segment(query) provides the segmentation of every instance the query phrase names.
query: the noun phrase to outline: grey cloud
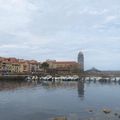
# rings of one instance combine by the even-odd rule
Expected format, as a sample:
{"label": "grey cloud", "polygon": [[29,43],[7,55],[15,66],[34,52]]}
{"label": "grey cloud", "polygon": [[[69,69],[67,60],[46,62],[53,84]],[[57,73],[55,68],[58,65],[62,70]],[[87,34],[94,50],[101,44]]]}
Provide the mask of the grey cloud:
{"label": "grey cloud", "polygon": [[119,47],[120,43],[119,42],[120,38],[119,31],[120,33],[119,26],[119,19],[120,9],[119,5],[120,1],[118,0],[100,0],[102,1],[94,0],[63,0],[59,1],[55,0],[11,0],[13,1],[5,0],[0,0],[0,16],[1,14],[0,23],[0,56],[14,56],[19,58],[43,60],[49,59],[66,60],[76,60],[78,52],[81,50],[85,53],[85,64],[87,69],[94,66],[103,69],[119,69],[119,65],[118,63],[120,58],[119,51],[120,53]]}

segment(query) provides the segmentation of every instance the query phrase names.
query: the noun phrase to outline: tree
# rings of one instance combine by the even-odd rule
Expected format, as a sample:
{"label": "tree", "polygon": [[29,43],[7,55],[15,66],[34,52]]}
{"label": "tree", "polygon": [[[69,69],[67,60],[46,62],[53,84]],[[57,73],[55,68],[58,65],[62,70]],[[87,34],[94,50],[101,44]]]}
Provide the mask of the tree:
{"label": "tree", "polygon": [[44,70],[45,73],[46,71],[49,67],[49,64],[47,62],[43,62],[41,66]]}

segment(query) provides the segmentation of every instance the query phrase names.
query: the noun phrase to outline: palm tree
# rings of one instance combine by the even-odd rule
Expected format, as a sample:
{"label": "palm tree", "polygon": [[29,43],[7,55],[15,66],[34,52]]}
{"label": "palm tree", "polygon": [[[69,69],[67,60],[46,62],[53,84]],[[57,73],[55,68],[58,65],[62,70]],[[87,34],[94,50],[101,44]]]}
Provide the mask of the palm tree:
{"label": "palm tree", "polygon": [[44,70],[45,73],[46,71],[49,67],[49,64],[47,62],[43,62],[41,66]]}

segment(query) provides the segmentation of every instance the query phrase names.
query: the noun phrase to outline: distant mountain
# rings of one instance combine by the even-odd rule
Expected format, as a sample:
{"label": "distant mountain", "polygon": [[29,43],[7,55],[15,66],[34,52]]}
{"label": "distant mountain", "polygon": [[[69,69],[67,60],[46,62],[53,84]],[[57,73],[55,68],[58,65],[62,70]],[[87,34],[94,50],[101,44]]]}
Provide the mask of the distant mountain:
{"label": "distant mountain", "polygon": [[101,72],[101,71],[97,69],[94,67],[88,70],[86,70],[86,72],[93,73]]}

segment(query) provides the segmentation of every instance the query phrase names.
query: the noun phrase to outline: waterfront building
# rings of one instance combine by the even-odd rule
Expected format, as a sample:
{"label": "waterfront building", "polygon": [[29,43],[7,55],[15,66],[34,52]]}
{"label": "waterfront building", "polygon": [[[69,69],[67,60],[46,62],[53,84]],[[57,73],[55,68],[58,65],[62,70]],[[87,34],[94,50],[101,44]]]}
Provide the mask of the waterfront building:
{"label": "waterfront building", "polygon": [[17,58],[6,58],[0,57],[0,73],[1,75],[14,74],[24,74],[35,73],[39,73],[37,72],[41,71],[41,63],[37,61],[33,60],[15,59]]}
{"label": "waterfront building", "polygon": [[28,62],[27,62],[23,61],[25,62],[20,62],[20,73],[22,74],[23,73],[24,74],[29,73],[29,66]]}
{"label": "waterfront building", "polygon": [[[36,74],[43,73],[44,69],[43,67],[42,69],[42,63],[39,62],[35,60],[26,60],[22,59],[10,58],[6,58],[0,57],[0,74],[4,75],[11,74]],[[73,73],[78,72],[81,67],[82,70],[84,67],[85,66],[81,63],[85,63],[84,62],[80,62],[80,64],[74,61],[62,61],[50,60],[45,61],[47,62],[49,66],[46,70],[46,73],[47,71],[49,74],[49,70],[53,70],[58,72],[59,73]],[[82,69],[81,66],[81,64],[82,65]],[[53,73],[52,71],[51,73]]]}
{"label": "waterfront building", "polygon": [[6,74],[4,75],[11,73],[11,71],[12,65],[7,61],[2,61],[1,64],[1,74]]}
{"label": "waterfront building", "polygon": [[56,69],[56,64],[55,66],[56,60],[46,60],[46,61],[49,65],[49,69]]}
{"label": "waterfront building", "polygon": [[3,62],[2,60],[2,74],[7,74],[9,71],[9,67],[10,69],[9,64],[8,62],[4,60]]}
{"label": "waterfront building", "polygon": [[2,73],[1,74],[2,71],[2,61],[0,59],[0,76]]}
{"label": "waterfront building", "polygon": [[62,69],[60,68],[66,69],[70,69],[68,70],[72,69],[70,70],[78,69],[79,67],[78,63],[77,63],[73,61],[59,61],[55,62],[55,64],[56,68],[60,69],[58,68]]}
{"label": "waterfront building", "polygon": [[38,62],[34,60],[30,60],[29,62],[28,60],[29,66],[29,72],[32,73],[37,73],[38,72],[39,64]]}
{"label": "waterfront building", "polygon": [[42,63],[40,62],[38,62],[37,65],[37,72],[40,73],[44,71],[42,67]]}
{"label": "waterfront building", "polygon": [[84,71],[84,56],[82,52],[79,52],[78,57],[78,62],[80,65],[80,71]]}
{"label": "waterfront building", "polygon": [[8,75],[6,74],[13,74],[21,72],[20,71],[20,66],[16,58],[3,58],[2,61],[2,66],[1,64],[2,68],[2,74]]}
{"label": "waterfront building", "polygon": [[5,75],[19,73],[20,71],[20,64],[18,63],[12,63],[7,61],[3,61],[2,63],[1,61],[1,74],[4,74]]}
{"label": "waterfront building", "polygon": [[49,65],[49,69],[54,70],[60,73],[64,73],[62,72],[66,73],[70,73],[78,71],[80,67],[80,63],[79,65],[77,62],[73,61],[62,61],[50,60],[52,61],[48,60],[46,61]]}
{"label": "waterfront building", "polygon": [[20,73],[20,63],[16,62],[12,63],[10,63],[11,67],[11,74],[15,74]]}

